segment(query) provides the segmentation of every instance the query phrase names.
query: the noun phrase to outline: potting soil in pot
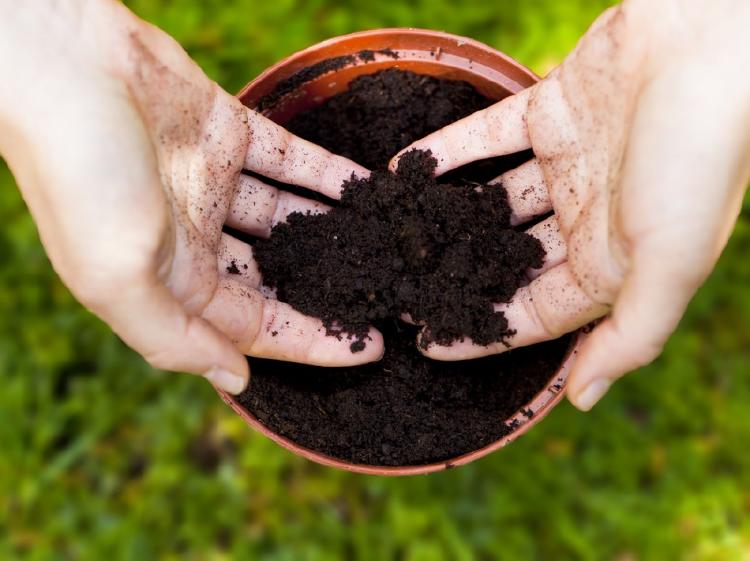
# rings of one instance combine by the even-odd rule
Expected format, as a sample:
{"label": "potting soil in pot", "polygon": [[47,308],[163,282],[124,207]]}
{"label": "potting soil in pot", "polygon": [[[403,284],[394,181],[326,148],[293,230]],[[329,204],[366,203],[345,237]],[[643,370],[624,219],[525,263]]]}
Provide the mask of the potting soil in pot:
{"label": "potting soil in pot", "polygon": [[442,362],[425,359],[415,346],[419,329],[398,319],[405,313],[427,327],[419,345],[445,344],[468,337],[481,344],[502,341],[513,333],[513,326],[491,304],[510,300],[518,287],[525,283],[525,270],[541,265],[544,253],[536,239],[510,227],[508,202],[501,186],[482,183],[520,162],[507,158],[464,168],[438,181],[431,176],[436,162],[429,153],[412,151],[403,158],[395,175],[385,170],[390,157],[415,140],[492,103],[468,84],[391,69],[354,80],[348,91],[331,98],[321,106],[295,117],[287,126],[293,132],[375,170],[370,178],[347,181],[341,201],[328,215],[291,215],[286,224],[275,227],[269,240],[256,241],[255,254],[265,283],[277,289],[278,297],[304,313],[322,318],[330,336],[350,338],[352,353],[366,346],[368,325],[374,325],[384,333],[386,352],[381,362],[353,368],[323,368],[251,358],[252,377],[249,387],[237,400],[272,430],[310,449],[356,463],[391,466],[423,464],[452,458],[492,443],[514,428],[505,421],[548,384],[570,345],[567,338],[474,361]]}

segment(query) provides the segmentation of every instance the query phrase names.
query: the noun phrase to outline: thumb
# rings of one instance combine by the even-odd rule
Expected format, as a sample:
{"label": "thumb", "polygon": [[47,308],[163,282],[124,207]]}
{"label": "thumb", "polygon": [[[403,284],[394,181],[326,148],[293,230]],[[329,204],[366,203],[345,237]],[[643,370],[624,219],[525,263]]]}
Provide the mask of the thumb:
{"label": "thumb", "polygon": [[218,388],[232,394],[240,393],[246,386],[249,378],[249,368],[245,357],[226,336],[202,318],[189,315],[164,284],[156,282],[135,284],[127,289],[115,303],[108,302],[105,310],[99,314],[128,345],[144,357],[151,366],[161,369],[186,372],[202,375]]}
{"label": "thumb", "polygon": [[570,401],[578,408],[584,411],[590,410],[608,390],[612,383],[628,372],[650,363],[660,354],[667,339],[675,329],[699,283],[695,273],[682,274],[669,265],[667,253],[650,248],[642,248],[633,258],[630,271],[625,279],[610,317],[597,326],[584,344],[575,362],[567,390]]}

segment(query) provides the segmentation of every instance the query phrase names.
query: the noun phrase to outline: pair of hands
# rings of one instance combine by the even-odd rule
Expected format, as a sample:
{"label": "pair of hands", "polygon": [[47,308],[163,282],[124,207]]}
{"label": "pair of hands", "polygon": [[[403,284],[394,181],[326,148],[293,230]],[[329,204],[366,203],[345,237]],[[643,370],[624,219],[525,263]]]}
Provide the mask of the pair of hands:
{"label": "pair of hands", "polygon": [[[337,197],[342,180],[364,169],[296,137],[241,104],[209,80],[174,41],[112,0],[44,0],[20,9],[9,0],[0,0],[7,14],[0,68],[15,79],[0,86],[0,149],[17,178],[54,267],[74,294],[155,367],[203,374],[217,386],[236,394],[249,378],[244,354],[325,365],[347,365],[379,359],[383,340],[375,330],[365,352],[352,355],[347,343],[327,336],[319,321],[299,314],[264,291],[249,246],[221,232],[224,223],[255,236],[267,236],[272,226],[294,210],[323,211],[323,207],[241,175],[242,168]],[[643,0],[630,0],[601,16],[562,65],[539,84],[429,136],[409,148],[430,149],[439,161],[438,174],[477,159],[533,148],[536,158],[499,179],[508,190],[516,224],[552,210],[555,216],[531,228],[548,250],[546,263],[503,309],[518,333],[510,342],[515,347],[553,338],[611,312],[587,340],[570,377],[569,397],[579,408],[589,409],[619,375],[655,359],[693,294],[712,269],[732,229],[749,174],[750,83],[736,71],[750,54],[744,32],[750,11],[742,0],[661,0],[656,7]],[[505,345],[476,346],[469,342],[429,348],[426,355],[446,361],[505,351]],[[237,263],[240,275],[226,274],[231,263]],[[44,99],[54,91],[55,105]]]}

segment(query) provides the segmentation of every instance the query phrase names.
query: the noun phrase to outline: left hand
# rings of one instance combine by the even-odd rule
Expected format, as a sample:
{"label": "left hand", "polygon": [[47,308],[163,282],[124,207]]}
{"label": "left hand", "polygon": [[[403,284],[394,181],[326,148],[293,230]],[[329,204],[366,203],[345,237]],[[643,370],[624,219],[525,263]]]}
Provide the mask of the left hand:
{"label": "left hand", "polygon": [[43,244],[56,271],[78,299],[111,326],[118,335],[155,367],[201,374],[226,391],[238,394],[248,382],[247,355],[339,367],[377,360],[383,352],[382,336],[372,329],[366,350],[353,355],[348,342],[327,336],[320,320],[298,313],[262,288],[250,245],[222,232],[224,224],[256,236],[268,236],[271,226],[295,210],[320,212],[325,206],[281,191],[240,173],[245,169],[337,197],[344,179],[367,170],[295,136],[243,105],[209,79],[172,38],[139,19],[116,0],[38,0],[20,3],[0,0],[3,17],[0,29],[6,47],[0,50],[0,70],[8,79],[0,87],[0,152],[7,159],[37,224]]}

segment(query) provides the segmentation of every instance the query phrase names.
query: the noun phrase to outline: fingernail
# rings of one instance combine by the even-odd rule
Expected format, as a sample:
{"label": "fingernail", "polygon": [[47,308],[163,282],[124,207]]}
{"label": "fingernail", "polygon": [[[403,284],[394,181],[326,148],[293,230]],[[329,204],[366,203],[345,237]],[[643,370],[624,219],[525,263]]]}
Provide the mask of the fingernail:
{"label": "fingernail", "polygon": [[573,401],[575,406],[582,411],[589,411],[607,392],[611,385],[611,380],[604,378],[600,378],[592,381],[583,389]]}
{"label": "fingernail", "polygon": [[231,394],[239,394],[245,389],[246,383],[244,378],[229,371],[217,367],[213,367],[203,376],[211,382],[214,386]]}

